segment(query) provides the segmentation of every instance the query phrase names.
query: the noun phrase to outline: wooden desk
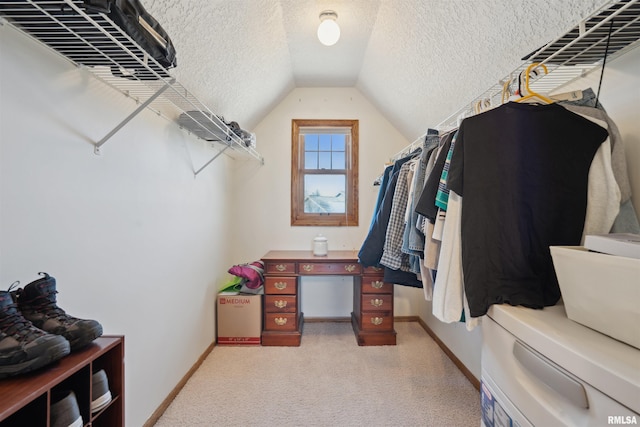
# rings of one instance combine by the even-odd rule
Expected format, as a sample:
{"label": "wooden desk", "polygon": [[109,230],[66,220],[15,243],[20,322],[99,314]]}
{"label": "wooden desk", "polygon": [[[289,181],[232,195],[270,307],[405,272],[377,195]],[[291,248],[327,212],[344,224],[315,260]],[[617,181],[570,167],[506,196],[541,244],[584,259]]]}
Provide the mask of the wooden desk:
{"label": "wooden desk", "polygon": [[383,269],[366,267],[359,264],[356,251],[329,251],[328,256],[314,256],[311,251],[271,251],[261,258],[265,265],[265,291],[263,317],[263,329],[261,337],[262,346],[300,346],[304,320],[301,310],[300,285],[300,276],[352,276],[354,280],[353,305],[351,321],[358,345],[364,346],[375,345],[396,345],[396,333],[394,329],[393,296],[393,284],[383,282]]}

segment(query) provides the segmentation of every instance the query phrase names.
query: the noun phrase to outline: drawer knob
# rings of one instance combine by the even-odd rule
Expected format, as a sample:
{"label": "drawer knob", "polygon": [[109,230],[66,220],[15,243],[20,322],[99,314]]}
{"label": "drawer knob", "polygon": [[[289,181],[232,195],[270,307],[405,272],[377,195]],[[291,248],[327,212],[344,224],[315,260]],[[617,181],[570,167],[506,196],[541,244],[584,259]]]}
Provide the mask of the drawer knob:
{"label": "drawer knob", "polygon": [[371,283],[371,286],[376,289],[381,289],[383,287],[384,283],[385,282],[379,281],[375,281]]}
{"label": "drawer knob", "polygon": [[378,326],[376,325],[381,325],[383,322],[383,318],[381,317],[373,317],[370,319],[372,324]]}
{"label": "drawer knob", "polygon": [[356,268],[356,266],[354,265],[345,265],[344,267],[346,271],[350,273],[354,271]]}
{"label": "drawer knob", "polygon": [[283,300],[278,300],[274,301],[275,308],[276,307],[281,309],[286,307],[287,305],[287,301]]}
{"label": "drawer knob", "polygon": [[279,264],[275,266],[275,269],[279,271],[280,272],[282,272],[286,270],[286,265],[282,264]]}
{"label": "drawer knob", "polygon": [[383,305],[384,303],[383,299],[371,299],[370,301],[371,305],[375,307],[379,307]]}
{"label": "drawer knob", "polygon": [[273,319],[277,326],[282,326],[286,325],[288,319],[287,318],[278,317]]}
{"label": "drawer knob", "polygon": [[306,264],[302,266],[303,270],[307,272],[311,272],[313,270],[314,266],[310,264]]}
{"label": "drawer knob", "polygon": [[275,288],[279,290],[282,290],[286,288],[287,286],[287,282],[275,282],[274,285]]}

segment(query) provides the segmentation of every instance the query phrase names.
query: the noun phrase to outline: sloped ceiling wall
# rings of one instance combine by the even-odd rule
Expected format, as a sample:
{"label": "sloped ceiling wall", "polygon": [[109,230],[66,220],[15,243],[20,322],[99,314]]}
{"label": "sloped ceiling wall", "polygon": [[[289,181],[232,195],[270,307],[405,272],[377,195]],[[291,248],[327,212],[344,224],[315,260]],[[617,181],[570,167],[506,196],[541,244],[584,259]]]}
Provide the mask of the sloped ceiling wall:
{"label": "sloped ceiling wall", "polygon": [[[521,57],[561,35],[606,2],[601,0],[241,0],[145,0],[144,5],[169,33],[178,52],[178,66],[173,72],[179,81],[214,111],[250,130],[294,87],[357,87],[410,141],[418,137],[521,64]],[[334,47],[326,47],[317,42],[316,33],[320,12],[327,9],[336,10],[342,35],[340,40]]]}

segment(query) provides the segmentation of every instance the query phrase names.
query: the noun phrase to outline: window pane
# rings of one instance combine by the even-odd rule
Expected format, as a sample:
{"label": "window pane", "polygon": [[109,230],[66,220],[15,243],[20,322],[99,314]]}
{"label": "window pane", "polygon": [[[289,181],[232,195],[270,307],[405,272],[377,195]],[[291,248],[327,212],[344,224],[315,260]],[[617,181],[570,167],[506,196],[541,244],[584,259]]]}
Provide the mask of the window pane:
{"label": "window pane", "polygon": [[319,150],[324,151],[330,151],[331,149],[331,135],[327,134],[320,134],[319,137]]}
{"label": "window pane", "polygon": [[346,180],[344,175],[305,175],[304,180],[304,213],[345,213],[345,196],[346,190],[345,186]]}
{"label": "window pane", "polygon": [[329,152],[320,152],[318,153],[319,157],[319,169],[331,169],[331,153]]}
{"label": "window pane", "polygon": [[358,226],[358,120],[336,120],[292,119],[291,196],[291,226]]}
{"label": "window pane", "polygon": [[306,152],[305,155],[305,161],[304,168],[307,169],[317,169],[318,167],[318,159],[317,152]]}
{"label": "window pane", "polygon": [[333,152],[332,155],[332,169],[344,169],[346,168],[345,159],[345,153],[343,152]]}
{"label": "window pane", "polygon": [[318,149],[318,135],[316,134],[308,134],[306,135],[305,136],[305,151],[317,151]]}
{"label": "window pane", "polygon": [[332,140],[332,150],[335,151],[345,151],[345,135],[343,134],[334,134]]}

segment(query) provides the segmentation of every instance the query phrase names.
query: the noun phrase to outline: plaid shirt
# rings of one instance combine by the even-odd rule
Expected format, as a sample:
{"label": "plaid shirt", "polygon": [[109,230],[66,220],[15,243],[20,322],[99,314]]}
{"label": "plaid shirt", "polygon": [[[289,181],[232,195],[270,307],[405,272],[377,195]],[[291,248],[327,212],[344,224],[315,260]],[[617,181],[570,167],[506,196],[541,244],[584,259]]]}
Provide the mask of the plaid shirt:
{"label": "plaid shirt", "polygon": [[392,207],[387,228],[383,254],[380,263],[386,267],[396,270],[410,271],[409,260],[409,256],[401,251],[405,225],[405,213],[408,201],[409,187],[407,180],[407,176],[409,173],[410,162],[406,162],[400,169],[393,199]]}

